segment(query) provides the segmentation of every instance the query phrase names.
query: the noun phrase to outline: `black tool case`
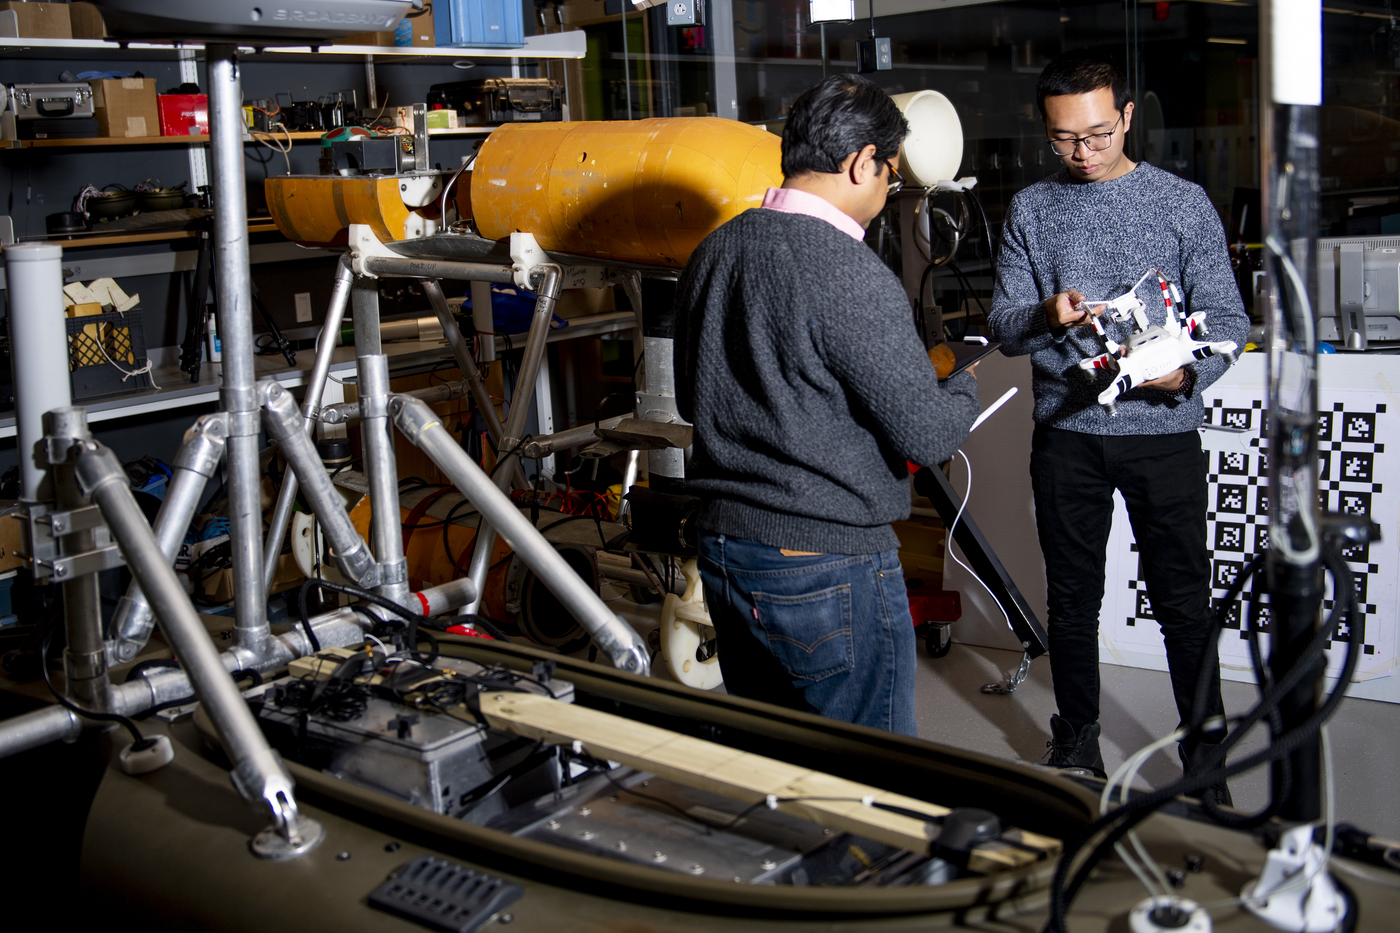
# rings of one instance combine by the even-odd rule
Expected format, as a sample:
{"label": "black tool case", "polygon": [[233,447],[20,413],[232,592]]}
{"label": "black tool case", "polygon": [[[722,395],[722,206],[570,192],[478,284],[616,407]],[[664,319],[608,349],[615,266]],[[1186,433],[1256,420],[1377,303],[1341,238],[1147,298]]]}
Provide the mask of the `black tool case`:
{"label": "black tool case", "polygon": [[519,122],[562,121],[563,88],[561,83],[545,78],[488,78],[433,85],[426,96],[429,109],[456,109],[460,124],[475,125]]}

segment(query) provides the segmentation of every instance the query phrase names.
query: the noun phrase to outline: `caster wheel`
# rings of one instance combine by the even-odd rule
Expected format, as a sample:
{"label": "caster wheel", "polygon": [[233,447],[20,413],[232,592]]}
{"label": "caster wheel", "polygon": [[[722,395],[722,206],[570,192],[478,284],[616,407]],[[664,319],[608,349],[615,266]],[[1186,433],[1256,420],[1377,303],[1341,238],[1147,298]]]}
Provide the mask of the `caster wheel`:
{"label": "caster wheel", "polygon": [[935,623],[927,625],[924,635],[925,650],[930,658],[941,658],[947,655],[951,648],[951,623]]}

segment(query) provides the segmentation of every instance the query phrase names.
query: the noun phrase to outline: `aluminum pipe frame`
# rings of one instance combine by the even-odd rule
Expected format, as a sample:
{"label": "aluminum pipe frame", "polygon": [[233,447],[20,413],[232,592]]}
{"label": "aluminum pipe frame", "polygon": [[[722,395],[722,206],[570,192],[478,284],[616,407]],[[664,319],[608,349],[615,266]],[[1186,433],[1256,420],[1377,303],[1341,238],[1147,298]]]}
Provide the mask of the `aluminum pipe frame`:
{"label": "aluminum pipe frame", "polygon": [[[209,479],[213,477],[226,451],[227,413],[217,412],[202,416],[187,430],[176,456],[166,493],[155,519],[153,529],[158,546],[167,564],[173,564]],[[145,646],[154,628],[154,619],[150,604],[134,579],[116,607],[112,627],[115,637],[108,644],[108,658],[113,665],[133,660]]]}
{"label": "aluminum pipe frame", "polygon": [[163,631],[215,727],[225,751],[234,765],[231,775],[235,787],[245,799],[268,810],[274,825],[254,840],[254,852],[269,858],[295,857],[315,846],[324,833],[319,824],[298,814],[291,779],[268,744],[233,681],[171,567],[165,563],[154,536],[130,490],[126,474],[111,451],[90,440],[82,442],[75,473],[84,494],[97,504],[133,573],[161,621]]}
{"label": "aluminum pipe frame", "polygon": [[[562,270],[554,264],[540,264],[535,267],[535,274],[542,277],[542,283],[536,292],[538,296],[502,437],[497,463],[493,471],[497,488],[502,491],[509,489],[518,461],[517,453],[530,413],[535,384],[545,352],[554,309],[562,284]],[[463,614],[474,614],[479,608],[480,594],[484,593],[497,531],[489,522],[481,522],[475,539],[467,575],[473,581],[478,594],[477,600],[463,608]]]}
{"label": "aluminum pipe frame", "polygon": [[485,424],[492,441],[498,445],[503,432],[503,428],[493,402],[473,358],[466,340],[452,315],[439,281],[435,279],[425,279],[420,284],[441,324],[455,359]]}
{"label": "aluminum pipe frame", "polygon": [[400,431],[425,452],[482,515],[483,524],[499,530],[520,557],[579,622],[618,669],[642,675],[649,673],[649,656],[643,641],[629,625],[612,613],[604,603],[514,505],[506,494],[472,461],[427,405],[412,397],[394,396],[389,403],[390,413]]}
{"label": "aluminum pipe frame", "polygon": [[[342,256],[338,265],[332,293],[317,347],[317,354],[309,380],[303,407],[304,430],[309,433],[319,411],[329,370],[348,303],[354,277],[348,256]],[[295,472],[289,472],[284,478],[273,513],[263,556],[263,583],[265,593],[271,589],[295,500],[299,481]]]}
{"label": "aluminum pipe frame", "polygon": [[[0,759],[56,741],[77,739],[84,728],[107,726],[106,722],[85,719],[62,706],[51,706],[0,722]],[[171,668],[149,672],[108,688],[108,712],[134,717],[164,704],[196,699],[189,677],[182,669]],[[266,674],[286,667],[291,660],[311,654],[313,649],[302,628],[297,626],[270,640],[271,651],[257,659],[243,649],[233,648],[218,655],[223,669],[228,673],[251,670]],[[309,623],[322,649],[361,645],[378,620],[356,607],[344,607],[310,618]],[[432,617],[452,612],[476,595],[469,580],[464,578],[415,593],[415,610]]]}
{"label": "aluminum pipe frame", "polygon": [[358,358],[360,402],[362,408],[361,435],[372,510],[371,536],[374,553],[379,563],[380,580],[375,592],[403,606],[411,606],[399,506],[397,465],[388,418],[389,378],[387,357],[376,353]]}
{"label": "aluminum pipe frame", "polygon": [[481,263],[427,260],[385,256],[363,256],[359,266],[366,275],[431,279],[439,279],[506,284],[514,284],[514,272],[511,266]]}
{"label": "aluminum pipe frame", "polygon": [[263,583],[261,485],[259,451],[260,415],[255,393],[253,329],[243,145],[243,103],[235,46],[211,43],[206,48],[213,204],[214,254],[220,333],[223,346],[221,406],[229,417],[227,449],[229,520],[235,619],[234,644],[261,656],[271,636],[266,614],[266,589]]}
{"label": "aluminum pipe frame", "polygon": [[305,427],[304,418],[291,394],[273,378],[258,383],[259,394],[264,410],[264,424],[270,437],[280,445],[290,469],[287,481],[296,476],[333,550],[333,558],[340,571],[357,585],[368,588],[379,584],[381,575],[373,554],[357,532],[344,506],[344,501],[336,490]]}
{"label": "aluminum pipe frame", "polygon": [[[470,390],[466,381],[454,381],[430,386],[404,393],[420,399],[430,404],[455,400],[466,396]],[[338,425],[347,424],[360,418],[360,403],[356,401],[321,407],[315,419],[323,424]]]}
{"label": "aluminum pipe frame", "polygon": [[[95,569],[84,570],[55,561],[53,579],[61,581],[67,645],[63,653],[67,694],[82,707],[97,712],[106,712],[110,704],[105,645],[103,641],[99,581]],[[99,550],[98,527],[91,521],[74,520],[86,503],[75,474],[75,461],[82,443],[88,436],[85,408],[68,406],[44,414],[46,456],[57,501],[54,524],[59,555],[77,562],[81,555],[96,556]],[[59,526],[56,517],[65,513],[71,517]]]}
{"label": "aluminum pipe frame", "polygon": [[89,723],[67,708],[60,706],[48,706],[28,713],[13,717],[0,724],[0,759],[19,754],[58,741],[72,741],[78,738]]}
{"label": "aluminum pipe frame", "polygon": [[3,252],[7,280],[12,369],[22,502],[51,502],[55,497],[41,450],[44,434],[43,413],[72,405],[68,352],[63,300],[62,248],[54,243],[8,245]]}

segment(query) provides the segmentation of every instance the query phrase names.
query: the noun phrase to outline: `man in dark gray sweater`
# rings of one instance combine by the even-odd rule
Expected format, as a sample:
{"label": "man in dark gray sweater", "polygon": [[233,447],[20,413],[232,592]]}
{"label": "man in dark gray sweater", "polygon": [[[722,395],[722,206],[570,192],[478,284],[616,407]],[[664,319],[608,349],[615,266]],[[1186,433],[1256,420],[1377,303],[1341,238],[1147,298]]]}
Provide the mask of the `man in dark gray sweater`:
{"label": "man in dark gray sweater", "polygon": [[[1150,270],[1159,270],[1185,294],[1188,312],[1205,311],[1212,340],[1244,344],[1249,324],[1229,265],[1222,222],[1202,188],[1124,154],[1124,141],[1133,116],[1124,76],[1110,61],[1066,55],[1047,66],[1039,81],[1038,100],[1051,146],[1065,169],[1015,195],[1005,222],[989,327],[1007,355],[1031,354],[1035,403],[1031,469],[1039,538],[1046,562],[1051,667],[1059,714],[1052,717],[1051,765],[1104,772],[1099,747],[1098,625],[1115,488],[1126,500],[1154,618],[1162,627],[1176,706],[1184,723],[1190,721],[1197,674],[1206,665],[1208,715],[1221,712],[1218,662],[1203,657],[1210,624],[1206,462],[1198,435],[1203,413],[1201,393],[1230,365],[1224,357],[1211,357],[1126,392],[1111,416],[1096,402],[1108,379],[1089,377],[1077,364],[1105,351],[1089,322],[1103,307],[1083,303],[1117,298]],[[1152,324],[1162,324],[1166,312],[1155,275],[1137,289]],[[1125,344],[1132,324],[1100,319],[1110,337]],[[1181,749],[1184,762],[1196,752],[1194,740]],[[1215,788],[1217,800],[1229,801],[1223,782]]]}
{"label": "man in dark gray sweater", "polygon": [[803,93],[790,112],[783,143],[784,186],[769,190],[763,205],[728,222],[700,243],[678,286],[675,348],[678,408],[696,429],[686,487],[702,499],[699,565],[728,692],[913,736],[915,639],[891,521],[908,517],[911,506],[907,460],[934,465],[957,451],[978,411],[975,379],[962,373],[940,384],[913,325],[910,305],[898,279],[863,242],[864,229],[899,185],[896,160],[908,124],[888,96],[866,78],[838,74]]}

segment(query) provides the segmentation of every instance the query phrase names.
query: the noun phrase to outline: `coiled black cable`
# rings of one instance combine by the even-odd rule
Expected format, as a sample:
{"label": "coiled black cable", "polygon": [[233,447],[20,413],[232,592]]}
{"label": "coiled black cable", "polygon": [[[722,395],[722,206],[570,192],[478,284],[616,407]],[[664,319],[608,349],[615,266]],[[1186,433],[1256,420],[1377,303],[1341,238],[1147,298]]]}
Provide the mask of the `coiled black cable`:
{"label": "coiled black cable", "polygon": [[[1222,757],[1257,723],[1308,677],[1317,675],[1316,665],[1336,629],[1336,622],[1345,617],[1349,628],[1346,658],[1336,687],[1307,719],[1276,739],[1268,748],[1228,765],[1188,775],[1170,785],[1141,796],[1094,821],[1080,838],[1066,844],[1051,884],[1048,930],[1066,933],[1065,917],[1077,894],[1098,862],[1134,827],[1176,796],[1198,793],[1217,782],[1293,753],[1315,734],[1341,703],[1359,661],[1359,647],[1364,640],[1364,615],[1357,614],[1353,577],[1341,555],[1330,544],[1323,547],[1323,563],[1334,579],[1335,606],[1328,620],[1319,630],[1288,674],[1274,685],[1263,689],[1261,699],[1219,746],[1218,752]],[[1099,834],[1108,831],[1085,858],[1071,880],[1068,872],[1077,855]],[[1230,592],[1237,595],[1244,584],[1241,578]]]}

